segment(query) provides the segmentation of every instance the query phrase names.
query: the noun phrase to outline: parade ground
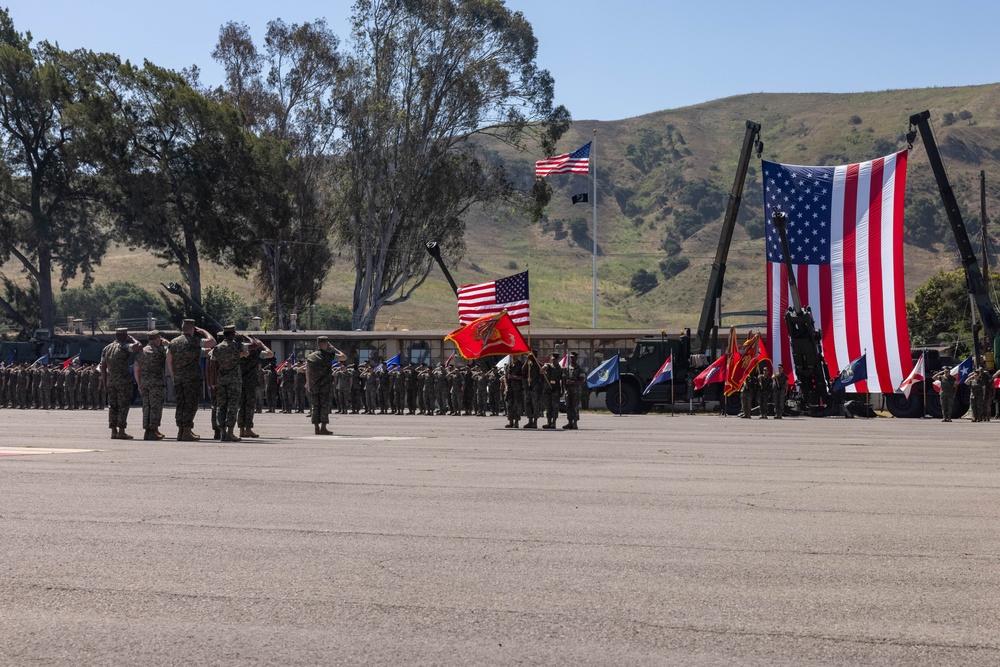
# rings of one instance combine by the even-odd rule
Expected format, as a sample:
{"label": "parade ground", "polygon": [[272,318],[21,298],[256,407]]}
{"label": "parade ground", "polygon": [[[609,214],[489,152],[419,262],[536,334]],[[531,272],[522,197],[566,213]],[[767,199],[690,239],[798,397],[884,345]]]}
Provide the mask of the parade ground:
{"label": "parade ground", "polygon": [[[507,430],[504,418],[334,415],[334,437],[315,436],[305,415],[258,414],[259,439],[235,443],[174,441],[173,412],[167,409],[164,442],[110,440],[106,411],[0,411],[0,453],[2,554],[0,665],[997,665],[1000,659],[1000,422],[829,418],[743,419],[705,415],[582,415],[579,431]],[[199,412],[195,431],[208,436],[208,411]],[[140,410],[132,409],[130,433],[141,436]]]}

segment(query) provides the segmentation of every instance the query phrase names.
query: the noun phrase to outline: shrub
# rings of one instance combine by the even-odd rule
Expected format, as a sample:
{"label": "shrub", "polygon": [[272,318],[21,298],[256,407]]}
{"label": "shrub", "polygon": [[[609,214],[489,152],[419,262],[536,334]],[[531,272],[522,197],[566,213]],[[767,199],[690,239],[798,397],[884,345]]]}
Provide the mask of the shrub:
{"label": "shrub", "polygon": [[690,261],[684,257],[670,257],[659,262],[660,271],[666,281],[685,270],[689,267]]}
{"label": "shrub", "polygon": [[647,271],[644,269],[640,269],[633,274],[630,284],[631,289],[640,295],[644,294],[655,288],[659,282],[655,274]]}

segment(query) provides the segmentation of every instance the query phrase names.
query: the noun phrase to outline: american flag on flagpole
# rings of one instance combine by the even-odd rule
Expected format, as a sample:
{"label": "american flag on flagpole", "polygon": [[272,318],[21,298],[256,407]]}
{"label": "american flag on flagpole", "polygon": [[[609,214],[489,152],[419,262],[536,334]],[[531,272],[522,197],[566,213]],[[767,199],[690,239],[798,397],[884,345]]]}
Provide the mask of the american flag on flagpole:
{"label": "american flag on flagpole", "polygon": [[485,316],[497,314],[506,310],[514,324],[518,326],[530,326],[530,312],[528,278],[528,271],[485,283],[464,285],[458,288],[458,307],[460,324],[465,325]]}
{"label": "american flag on flagpole", "polygon": [[871,161],[843,166],[794,166],[763,161],[766,232],[768,341],[773,364],[793,365],[788,335],[783,315],[790,303],[788,280],[779,238],[772,221],[772,212],[786,212],[791,261],[803,307],[810,306],[817,327],[822,331],[823,353],[832,375],[867,350],[867,381],[855,384],[855,392],[893,392],[912,369],[906,312],[903,264],[903,216],[907,151],[901,152]]}
{"label": "american flag on flagpole", "polygon": [[589,142],[574,152],[540,160],[536,162],[536,177],[542,177],[552,174],[572,173],[583,174],[589,174],[591,146],[593,142]]}

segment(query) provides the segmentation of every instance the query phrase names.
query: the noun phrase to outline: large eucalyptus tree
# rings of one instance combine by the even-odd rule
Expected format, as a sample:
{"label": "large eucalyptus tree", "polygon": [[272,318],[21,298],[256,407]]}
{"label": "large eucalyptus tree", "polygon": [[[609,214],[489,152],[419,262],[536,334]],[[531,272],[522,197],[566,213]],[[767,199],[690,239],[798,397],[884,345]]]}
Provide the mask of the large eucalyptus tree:
{"label": "large eucalyptus tree", "polygon": [[521,13],[510,11],[501,0],[359,0],[354,6],[352,35],[338,94],[343,145],[335,164],[337,239],[351,252],[356,272],[353,301],[354,329],[372,330],[380,308],[406,299],[425,281],[431,266],[423,242],[438,240],[446,255],[454,259],[463,251],[464,215],[472,206],[502,203],[532,207],[534,193],[545,189],[516,183],[511,174],[485,145],[492,138],[521,150],[539,146],[547,155],[570,122],[566,108],[553,106],[553,78],[536,64],[537,43],[529,23]]}

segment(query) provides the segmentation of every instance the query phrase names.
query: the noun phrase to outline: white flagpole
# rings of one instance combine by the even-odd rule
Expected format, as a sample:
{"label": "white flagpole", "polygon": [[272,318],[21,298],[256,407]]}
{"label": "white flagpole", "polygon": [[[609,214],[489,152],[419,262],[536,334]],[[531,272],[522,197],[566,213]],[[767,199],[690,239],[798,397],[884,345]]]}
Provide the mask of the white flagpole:
{"label": "white flagpole", "polygon": [[593,194],[593,254],[593,329],[597,330],[598,324],[597,280],[597,200],[596,177],[596,128],[594,128],[591,149],[592,186]]}

